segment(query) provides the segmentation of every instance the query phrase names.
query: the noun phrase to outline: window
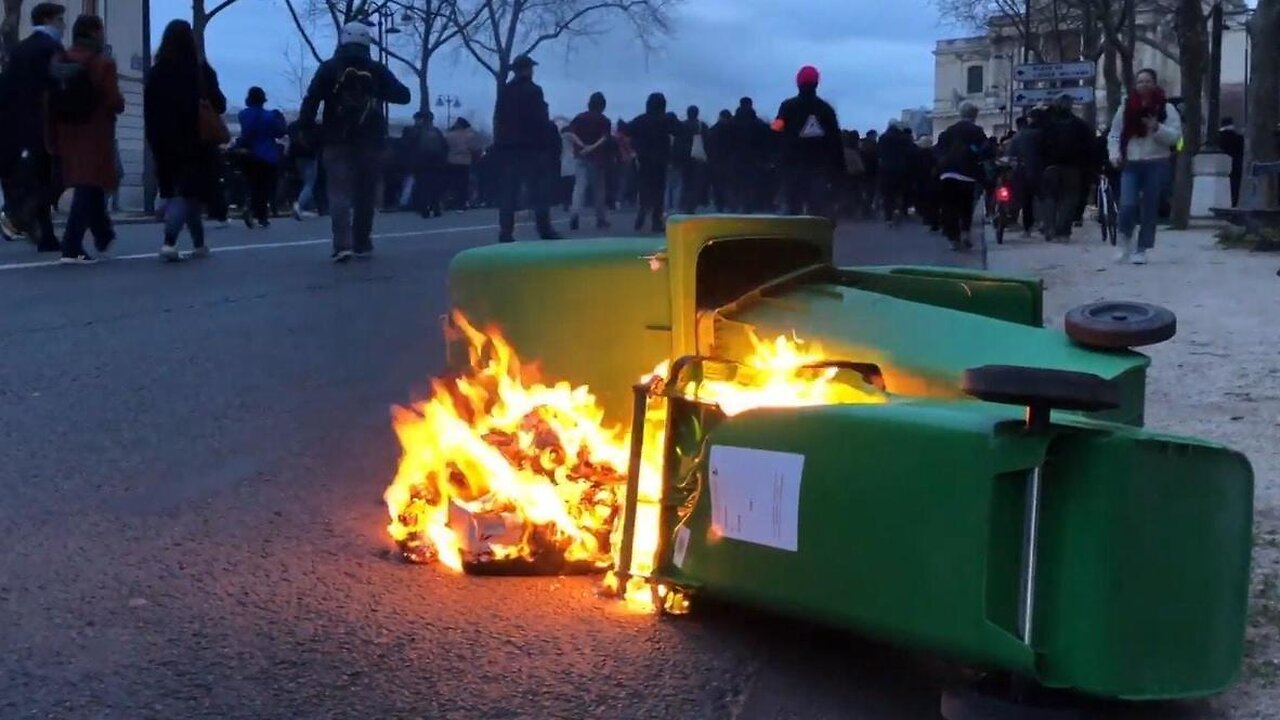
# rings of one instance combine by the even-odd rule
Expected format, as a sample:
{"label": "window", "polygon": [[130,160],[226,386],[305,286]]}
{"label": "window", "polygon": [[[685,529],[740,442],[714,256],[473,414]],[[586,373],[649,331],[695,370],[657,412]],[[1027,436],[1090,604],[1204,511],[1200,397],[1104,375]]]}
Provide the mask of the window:
{"label": "window", "polygon": [[967,84],[967,94],[979,94],[983,93],[985,89],[984,74],[984,67],[980,65],[974,65],[967,68],[966,82]]}

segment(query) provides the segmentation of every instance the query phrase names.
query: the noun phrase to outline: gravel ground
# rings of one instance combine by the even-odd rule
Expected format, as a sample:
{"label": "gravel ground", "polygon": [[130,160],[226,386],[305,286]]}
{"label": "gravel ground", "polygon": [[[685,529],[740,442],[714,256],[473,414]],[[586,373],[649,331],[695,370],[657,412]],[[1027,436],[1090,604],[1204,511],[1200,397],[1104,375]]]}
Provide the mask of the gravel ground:
{"label": "gravel ground", "polygon": [[1280,323],[1276,322],[1279,256],[1218,248],[1214,229],[1204,228],[1180,232],[1162,231],[1147,266],[1115,265],[1110,247],[1101,243],[1091,223],[1074,242],[1063,245],[1011,238],[1002,246],[990,246],[989,263],[993,271],[1032,275],[1045,279],[1046,324],[1060,327],[1065,312],[1076,305],[1105,299],[1146,301],[1168,307],[1178,315],[1179,333],[1172,341],[1146,349],[1153,362],[1148,378],[1147,423],[1150,427],[1211,439],[1238,449],[1249,457],[1255,470],[1255,525],[1254,584],[1248,653],[1241,682],[1235,689],[1212,701],[1169,708],[1193,718],[1280,718],[1280,445],[1275,442],[1280,433]]}

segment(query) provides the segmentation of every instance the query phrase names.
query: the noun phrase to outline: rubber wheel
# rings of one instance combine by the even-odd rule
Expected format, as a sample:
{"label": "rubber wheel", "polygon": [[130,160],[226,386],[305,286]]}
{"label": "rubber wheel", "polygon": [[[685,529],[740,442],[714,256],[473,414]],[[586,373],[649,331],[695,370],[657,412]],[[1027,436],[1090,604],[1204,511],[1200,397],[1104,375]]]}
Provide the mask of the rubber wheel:
{"label": "rubber wheel", "polygon": [[1117,301],[1107,301],[1078,306],[1067,313],[1065,319],[1065,331],[1070,339],[1083,346],[1104,349],[1119,349],[1151,345],[1166,341],[1176,334],[1177,326],[1176,315],[1171,311],[1159,306],[1139,302]]}
{"label": "rubber wheel", "polygon": [[1092,374],[1021,366],[989,365],[965,370],[960,387],[968,395],[989,402],[1030,407],[1092,412],[1117,408],[1120,404],[1119,385]]}

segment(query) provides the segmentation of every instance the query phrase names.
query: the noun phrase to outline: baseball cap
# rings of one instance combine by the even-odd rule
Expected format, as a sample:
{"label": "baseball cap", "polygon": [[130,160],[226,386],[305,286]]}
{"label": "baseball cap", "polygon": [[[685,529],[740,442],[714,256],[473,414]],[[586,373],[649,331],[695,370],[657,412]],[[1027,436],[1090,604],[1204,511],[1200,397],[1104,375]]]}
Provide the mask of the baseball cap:
{"label": "baseball cap", "polygon": [[516,57],[512,62],[512,68],[517,69],[529,68],[538,65],[537,62],[527,55],[522,54]]}
{"label": "baseball cap", "polygon": [[815,87],[819,82],[820,76],[819,72],[815,67],[806,65],[799,70],[796,77],[796,82],[798,86],[814,85]]}

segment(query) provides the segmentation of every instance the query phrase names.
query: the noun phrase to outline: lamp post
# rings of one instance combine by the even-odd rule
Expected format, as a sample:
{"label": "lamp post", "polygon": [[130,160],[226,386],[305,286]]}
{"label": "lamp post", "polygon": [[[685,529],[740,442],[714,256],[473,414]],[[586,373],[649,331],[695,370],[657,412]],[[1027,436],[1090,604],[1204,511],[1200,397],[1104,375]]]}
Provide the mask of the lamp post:
{"label": "lamp post", "polygon": [[[379,62],[384,65],[388,64],[388,55],[386,47],[388,36],[400,34],[401,30],[397,27],[394,12],[384,4],[375,10],[379,54]],[[389,105],[384,101],[382,105],[382,113],[385,121],[389,121]],[[366,17],[365,23],[370,22]]]}
{"label": "lamp post", "polygon": [[452,126],[452,111],[462,107],[459,96],[448,94],[438,95],[435,105],[438,108],[444,108],[446,111],[446,129]]}

